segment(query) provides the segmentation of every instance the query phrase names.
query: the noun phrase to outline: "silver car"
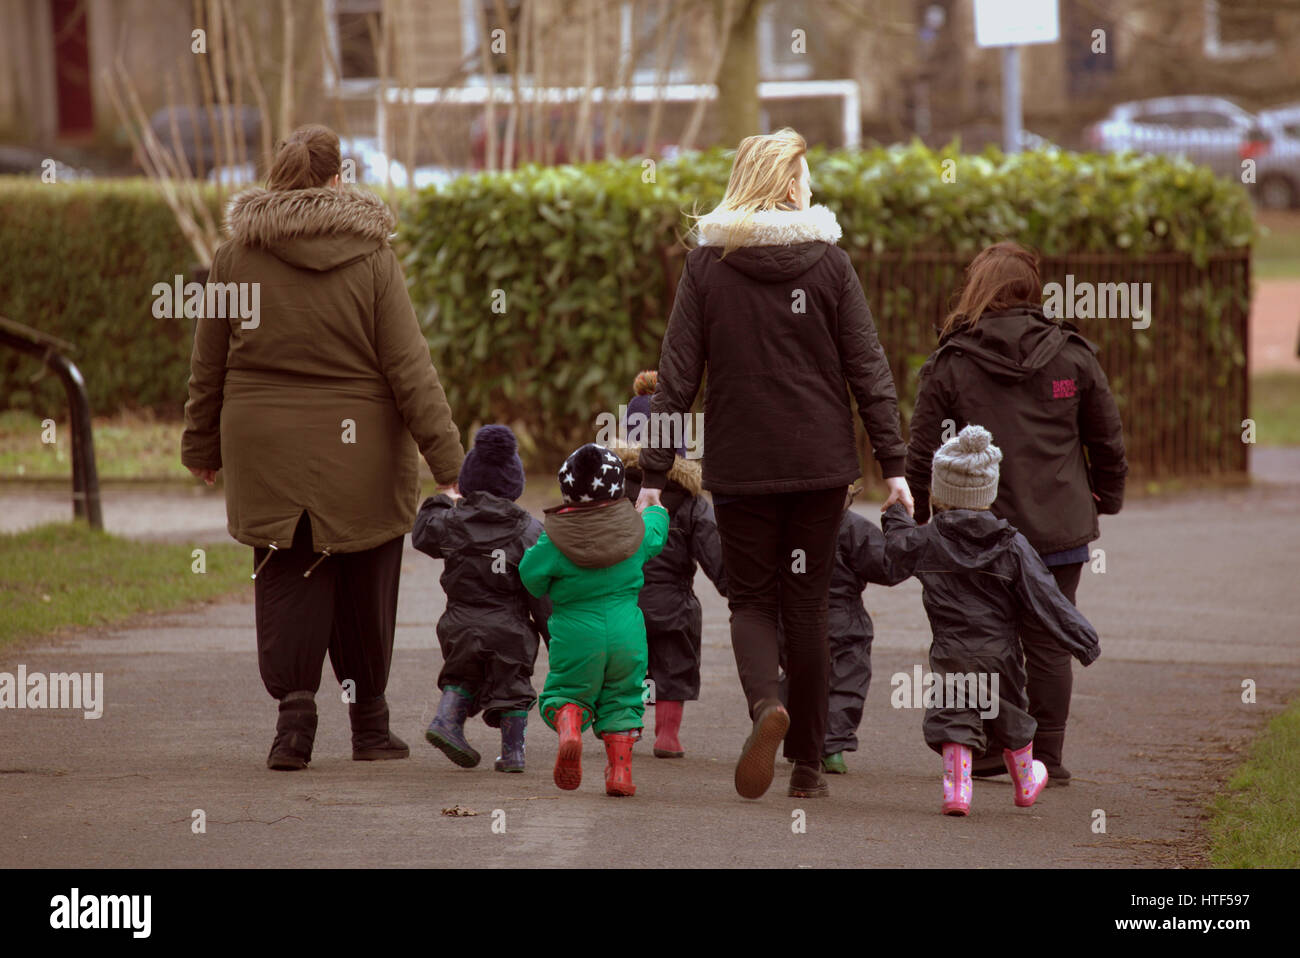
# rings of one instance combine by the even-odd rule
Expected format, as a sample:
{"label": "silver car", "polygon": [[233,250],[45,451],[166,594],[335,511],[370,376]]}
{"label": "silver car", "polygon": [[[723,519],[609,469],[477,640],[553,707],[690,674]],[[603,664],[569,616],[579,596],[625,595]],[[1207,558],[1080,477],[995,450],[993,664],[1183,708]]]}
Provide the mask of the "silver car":
{"label": "silver car", "polygon": [[1255,116],[1223,98],[1197,95],[1156,98],[1117,104],[1103,120],[1089,127],[1086,136],[1089,147],[1104,152],[1131,150],[1136,152],[1184,156],[1195,163],[1208,166],[1221,176],[1240,179],[1243,171],[1243,149],[1253,141],[1259,125]]}
{"label": "silver car", "polygon": [[1256,161],[1256,184],[1254,191],[1258,204],[1269,209],[1286,209],[1300,206],[1300,103],[1259,112],[1258,116],[1261,138],[1251,145],[1250,151]]}

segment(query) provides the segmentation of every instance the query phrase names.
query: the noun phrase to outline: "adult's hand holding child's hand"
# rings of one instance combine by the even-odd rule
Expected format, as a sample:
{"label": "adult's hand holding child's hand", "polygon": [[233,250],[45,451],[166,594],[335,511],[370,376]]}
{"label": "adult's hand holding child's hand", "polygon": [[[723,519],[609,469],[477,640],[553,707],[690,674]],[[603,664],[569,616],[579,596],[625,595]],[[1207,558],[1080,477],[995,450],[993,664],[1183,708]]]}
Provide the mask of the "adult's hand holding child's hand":
{"label": "adult's hand holding child's hand", "polygon": [[462,497],[458,488],[458,483],[451,484],[437,487],[436,494],[445,494],[454,501]]}
{"label": "adult's hand holding child's hand", "polygon": [[657,489],[651,489],[643,487],[640,491],[636,503],[636,508],[639,513],[644,511],[648,506],[661,506],[661,490]]}
{"label": "adult's hand holding child's hand", "polygon": [[882,507],[882,512],[895,502],[903,505],[909,516],[914,516],[914,501],[905,477],[894,477],[885,479],[886,484],[890,491],[890,495]]}

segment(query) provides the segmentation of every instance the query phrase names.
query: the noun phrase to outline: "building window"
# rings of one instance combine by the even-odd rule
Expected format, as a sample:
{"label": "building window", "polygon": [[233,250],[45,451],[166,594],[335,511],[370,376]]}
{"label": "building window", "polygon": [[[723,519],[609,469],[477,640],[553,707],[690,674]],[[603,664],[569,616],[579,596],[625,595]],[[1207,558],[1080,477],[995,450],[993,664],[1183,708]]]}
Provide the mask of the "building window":
{"label": "building window", "polygon": [[334,64],[326,69],[327,88],[370,88],[380,77],[380,52],[384,28],[383,0],[325,0],[325,33]]}
{"label": "building window", "polygon": [[[790,0],[786,2],[765,4],[760,16],[758,27],[759,78],[777,80],[810,78],[814,73],[812,45],[816,31],[810,4],[803,0]],[[802,30],[801,53],[796,48],[796,30]]]}
{"label": "building window", "polygon": [[[521,0],[482,0],[461,0],[462,50],[469,66],[469,82],[482,83],[484,79],[482,51],[484,45],[488,46],[493,82],[505,82],[510,75],[511,52],[518,57],[518,48],[507,54],[508,46],[492,51],[493,35],[497,29],[504,30],[505,44],[518,44],[524,41],[520,34],[522,5]],[[487,31],[486,37],[480,37],[480,16],[478,8],[482,9],[482,19]],[[505,21],[500,18],[498,6],[505,9]]]}
{"label": "building window", "polygon": [[[1098,16],[1091,5],[1085,5],[1074,0],[1064,4],[1061,13],[1061,29],[1066,58],[1068,92],[1076,97],[1103,91],[1115,73],[1118,51],[1116,46],[1118,37],[1115,21],[1109,17]],[[1094,33],[1097,29],[1103,31],[1106,44],[1105,53],[1093,53]]]}
{"label": "building window", "polygon": [[1207,56],[1217,59],[1246,59],[1267,56],[1275,53],[1277,31],[1276,12],[1263,7],[1257,0],[1205,0],[1205,35],[1204,48]]}
{"label": "building window", "polygon": [[635,58],[631,75],[633,83],[646,84],[661,82],[681,83],[690,81],[689,42],[690,25],[687,5],[664,0],[629,0],[620,6],[621,59],[627,57],[633,49]]}

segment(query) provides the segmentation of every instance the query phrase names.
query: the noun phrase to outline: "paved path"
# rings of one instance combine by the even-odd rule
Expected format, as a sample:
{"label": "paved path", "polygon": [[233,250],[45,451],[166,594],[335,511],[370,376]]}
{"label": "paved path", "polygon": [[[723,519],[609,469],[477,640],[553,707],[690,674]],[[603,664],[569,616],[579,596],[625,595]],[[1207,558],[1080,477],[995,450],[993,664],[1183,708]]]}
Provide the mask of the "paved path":
{"label": "paved path", "polygon": [[[1078,676],[1066,759],[1076,778],[1071,788],[1048,790],[1032,810],[1014,809],[1006,779],[978,783],[970,820],[940,816],[939,759],[922,744],[919,712],[890,708],[888,676],[924,662],[928,636],[917,583],[867,590],[878,636],[860,751],[849,757],[850,775],[831,778],[831,798],[798,801],[785,797],[783,762],[773,789],[756,803],[741,800],[731,786],[732,764],[748,727],[729,645],[724,604],[701,577],[706,622],[702,700],[687,706],[684,761],[654,760],[645,742],[635,748],[636,798],[618,801],[603,796],[601,745],[587,740],[583,788],[562,794],[550,782],[554,736],[535,718],[529,734],[529,771],[509,777],[490,770],[496,734],[476,721],[469,734],[487,760],[478,770],[458,770],[422,740],[440,660],[432,630],[444,603],[436,581],[441,564],[406,550],[391,689],[395,729],[414,746],[411,761],[369,764],[349,761],[346,711],[327,665],[315,761],[305,773],[272,773],[262,767],[276,715],[256,671],[251,596],[106,631],[90,631],[0,651],[0,672],[102,671],[106,676],[103,718],[53,711],[0,711],[0,866],[792,866],[1172,866],[1201,864],[1203,805],[1254,734],[1300,688],[1300,592],[1296,589],[1294,534],[1300,523],[1300,485],[1260,487],[1135,504],[1104,522],[1105,575],[1085,573],[1079,601],[1103,637],[1103,658]],[[222,523],[216,498],[177,507],[204,516],[185,536]],[[1258,704],[1241,703],[1242,679],[1257,683]],[[453,819],[440,811],[456,804],[481,813]],[[207,814],[206,834],[190,830],[195,808]],[[791,830],[797,808],[806,813],[806,833]],[[505,834],[491,830],[497,809],[504,814]],[[1092,830],[1099,811],[1106,815],[1105,833]],[[544,651],[538,661],[537,684],[547,669]]]}

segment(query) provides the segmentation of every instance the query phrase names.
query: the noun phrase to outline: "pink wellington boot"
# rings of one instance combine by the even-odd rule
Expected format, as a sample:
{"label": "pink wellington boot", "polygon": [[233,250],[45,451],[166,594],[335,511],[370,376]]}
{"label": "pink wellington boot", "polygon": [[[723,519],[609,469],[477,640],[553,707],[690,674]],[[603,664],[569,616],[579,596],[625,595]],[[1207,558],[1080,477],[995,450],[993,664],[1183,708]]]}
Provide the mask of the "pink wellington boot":
{"label": "pink wellington boot", "polygon": [[660,701],[655,702],[655,728],[656,736],[653,749],[654,756],[658,758],[677,758],[684,757],[684,750],[679,741],[680,728],[682,720],[684,703],[680,701]]}
{"label": "pink wellington boot", "polygon": [[954,743],[945,743],[942,752],[944,771],[943,785],[944,797],[942,808],[943,814],[954,816],[968,816],[970,807],[972,794],[971,770],[972,756],[970,748]]}
{"label": "pink wellington boot", "polygon": [[1048,776],[1046,768],[1042,762],[1033,759],[1032,742],[1015,751],[1003,749],[1004,762],[1012,779],[1014,790],[1014,804],[1018,807],[1031,807],[1047,784]]}

